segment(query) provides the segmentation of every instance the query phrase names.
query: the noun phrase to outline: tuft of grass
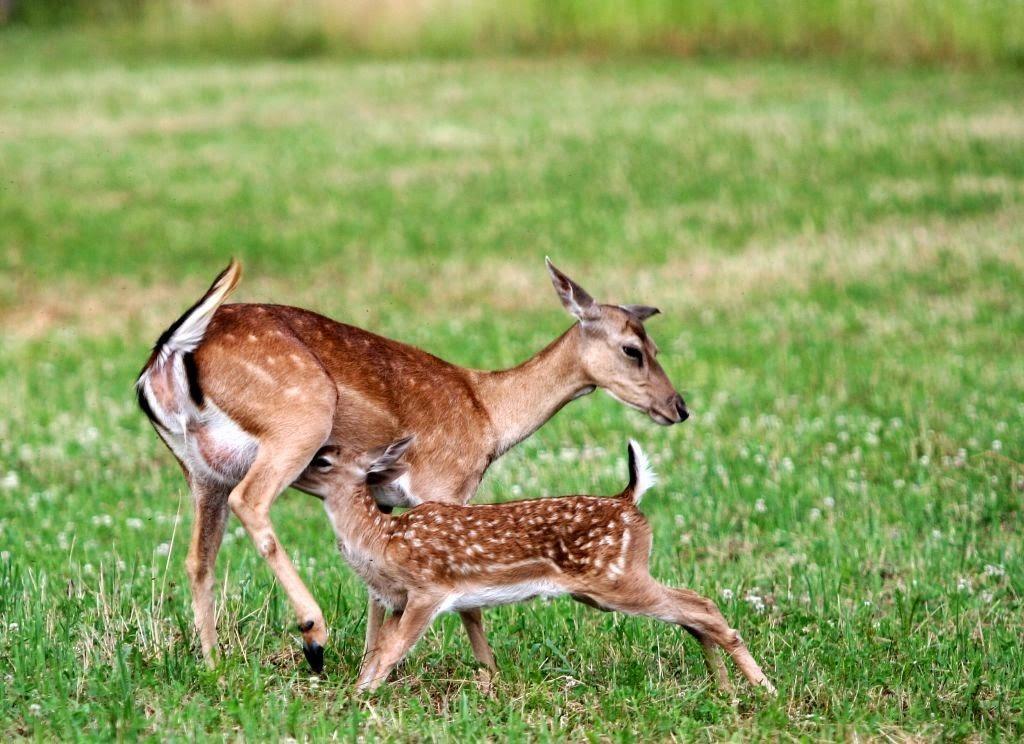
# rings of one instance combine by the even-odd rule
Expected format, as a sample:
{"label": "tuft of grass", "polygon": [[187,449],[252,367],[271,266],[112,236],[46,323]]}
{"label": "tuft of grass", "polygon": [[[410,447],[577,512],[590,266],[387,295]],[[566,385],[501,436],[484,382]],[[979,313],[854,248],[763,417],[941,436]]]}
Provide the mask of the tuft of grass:
{"label": "tuft of grass", "polygon": [[[216,738],[539,739],[1020,738],[1024,733],[1024,653],[1019,642],[1024,570],[1024,369],[1019,360],[1024,334],[1024,112],[1018,74],[830,68],[786,63],[489,59],[446,61],[118,61],[66,35],[24,34],[0,51],[0,581],[0,738]],[[662,478],[643,503],[655,531],[654,574],[714,597],[781,691],[772,701],[740,688],[736,701],[710,690],[696,644],[675,629],[561,602],[501,608],[485,618],[503,672],[485,695],[457,618],[438,623],[379,697],[358,698],[351,689],[362,637],[366,593],[338,556],[322,508],[307,496],[287,492],[272,512],[279,536],[324,610],[331,629],[326,678],[308,676],[286,599],[236,521],[231,521],[217,571],[223,663],[205,670],[194,638],[183,561],[191,520],[188,492],[176,466],[136,408],[130,386],[154,339],[203,289],[232,253],[246,263],[238,298],[305,305],[475,367],[506,367],[538,349],[568,325],[542,267],[547,253],[602,301],[656,303],[664,312],[647,325],[695,418],[664,430],[602,395],[577,401],[488,472],[479,501],[584,492],[611,493],[622,486],[626,438],[641,440]]]}

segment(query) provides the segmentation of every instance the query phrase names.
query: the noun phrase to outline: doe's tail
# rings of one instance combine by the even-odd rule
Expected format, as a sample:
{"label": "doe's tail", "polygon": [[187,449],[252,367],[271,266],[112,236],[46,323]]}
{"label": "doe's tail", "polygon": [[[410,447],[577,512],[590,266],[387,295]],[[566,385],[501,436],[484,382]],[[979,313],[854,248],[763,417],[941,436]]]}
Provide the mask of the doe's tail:
{"label": "doe's tail", "polygon": [[636,441],[630,438],[627,450],[628,454],[629,481],[626,487],[620,494],[618,498],[630,499],[634,504],[638,504],[644,493],[656,484],[657,478],[656,474],[648,459]]}
{"label": "doe's tail", "polygon": [[[241,264],[233,257],[229,264],[217,277],[206,292],[180,317],[163,332],[157,341],[148,360],[142,369],[136,382],[136,390],[140,407],[154,424],[167,428],[171,425],[170,419],[180,418],[182,409],[177,392],[183,390],[197,407],[203,406],[203,395],[198,383],[198,373],[193,353],[200,344],[217,309],[235,288],[241,277]],[[153,397],[154,378],[162,394]]]}
{"label": "doe's tail", "polygon": [[217,277],[203,296],[168,328],[164,332],[157,341],[153,351],[154,357],[165,358],[174,353],[186,353],[194,351],[199,345],[216,310],[236,287],[241,279],[241,264],[233,257],[229,264]]}

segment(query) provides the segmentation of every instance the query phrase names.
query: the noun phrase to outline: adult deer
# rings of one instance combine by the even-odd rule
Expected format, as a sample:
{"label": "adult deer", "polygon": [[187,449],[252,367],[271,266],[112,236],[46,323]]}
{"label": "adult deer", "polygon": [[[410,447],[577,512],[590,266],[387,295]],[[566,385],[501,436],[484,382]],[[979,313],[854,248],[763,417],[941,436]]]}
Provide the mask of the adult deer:
{"label": "adult deer", "polygon": [[598,609],[647,616],[683,627],[700,642],[709,671],[721,688],[729,689],[728,673],[718,650],[724,648],[750,683],[774,693],[774,688],[735,631],[712,601],[688,589],[671,588],[658,582],[648,573],[653,530],[637,507],[644,492],[654,485],[655,477],[640,447],[631,439],[628,449],[629,482],[616,497],[573,496],[535,499],[476,506],[424,503],[398,516],[380,514],[370,489],[391,482],[406,472],[402,458],[413,439],[407,437],[360,456],[336,459],[326,451],[317,477],[330,492],[324,503],[342,553],[376,598],[392,611],[374,647],[367,652],[356,684],[364,690],[378,687],[442,611],[468,610],[565,595]]}
{"label": "adult deer", "polygon": [[[186,564],[197,630],[205,659],[211,664],[216,641],[213,587],[215,565],[229,508],[238,518],[284,588],[297,615],[306,657],[314,671],[322,670],[327,631],[321,609],[300,578],[274,531],[268,512],[277,496],[289,485],[323,499],[327,495],[311,475],[322,451],[358,454],[411,433],[417,440],[406,456],[408,471],[399,479],[374,491],[382,510],[432,501],[464,505],[474,494],[485,471],[493,461],[539,428],[568,402],[601,387],[617,399],[648,414],[657,424],[672,425],[689,417],[684,403],[656,359],[657,348],[642,324],[659,310],[648,306],[600,304],[548,261],[548,270],[561,301],[578,322],[532,358],[511,369],[491,372],[460,368],[418,349],[298,308],[263,304],[222,304],[240,280],[240,265],[233,260],[199,301],[161,335],[136,383],[139,404],[181,465],[192,494],[195,517]],[[493,671],[494,658],[485,638],[479,609],[461,613],[476,659]],[[373,648],[384,610],[372,599],[366,630],[367,648]]]}

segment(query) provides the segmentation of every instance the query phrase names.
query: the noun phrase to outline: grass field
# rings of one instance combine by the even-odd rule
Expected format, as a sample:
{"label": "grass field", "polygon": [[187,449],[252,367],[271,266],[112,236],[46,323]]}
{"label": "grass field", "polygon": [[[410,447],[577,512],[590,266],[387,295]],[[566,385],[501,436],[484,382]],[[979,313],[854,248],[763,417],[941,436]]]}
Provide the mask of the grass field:
{"label": "grass field", "polygon": [[[108,57],[76,58],[60,43],[30,33],[0,48],[0,737],[317,738],[433,739],[952,738],[1023,736],[1024,498],[1024,78],[1009,72],[967,74],[763,63],[590,62],[578,59],[373,62],[175,62],[127,66]],[[218,565],[223,664],[209,672],[199,661],[182,561],[191,517],[185,481],[135,405],[131,384],[157,334],[196,298],[233,253],[247,269],[237,298],[305,305],[475,367],[506,367],[538,349],[569,325],[543,271],[547,253],[601,300],[656,303],[665,313],[647,324],[695,418],[665,430],[600,394],[575,403],[489,471],[478,500],[617,490],[624,480],[623,444],[634,435],[652,452],[663,480],[643,504],[656,532],[655,575],[714,596],[781,691],[774,701],[740,687],[735,701],[709,688],[696,644],[670,627],[591,611],[568,601],[498,609],[486,617],[502,671],[490,695],[480,688],[457,618],[445,618],[419,645],[390,689],[370,699],[350,691],[362,639],[365,593],[339,558],[319,503],[289,492],[275,506],[275,523],[333,628],[325,678],[309,678],[283,594],[234,520]]]}

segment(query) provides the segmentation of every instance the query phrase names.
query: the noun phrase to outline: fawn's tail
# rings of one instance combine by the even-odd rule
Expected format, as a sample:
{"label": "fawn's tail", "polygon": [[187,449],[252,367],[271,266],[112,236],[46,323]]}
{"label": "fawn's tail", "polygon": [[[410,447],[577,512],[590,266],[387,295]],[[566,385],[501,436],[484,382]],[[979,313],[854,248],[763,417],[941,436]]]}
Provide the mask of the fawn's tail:
{"label": "fawn's tail", "polygon": [[634,504],[638,504],[643,494],[656,484],[657,477],[648,459],[636,441],[631,439],[628,446],[629,481],[626,487],[620,494],[618,498],[629,498]]}

